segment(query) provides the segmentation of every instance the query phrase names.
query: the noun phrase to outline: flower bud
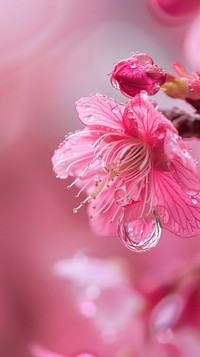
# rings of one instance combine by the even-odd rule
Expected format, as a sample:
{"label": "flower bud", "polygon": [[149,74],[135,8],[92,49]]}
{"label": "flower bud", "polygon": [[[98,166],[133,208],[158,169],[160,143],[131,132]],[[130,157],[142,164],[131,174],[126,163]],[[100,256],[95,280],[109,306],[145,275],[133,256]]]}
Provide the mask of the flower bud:
{"label": "flower bud", "polygon": [[123,95],[131,98],[142,91],[146,91],[148,95],[155,95],[159,90],[161,85],[165,83],[166,78],[166,74],[164,70],[156,65],[151,57],[146,54],[140,53],[133,53],[129,59],[123,60],[119,62],[115,65],[110,77],[111,83],[115,88],[120,89]]}

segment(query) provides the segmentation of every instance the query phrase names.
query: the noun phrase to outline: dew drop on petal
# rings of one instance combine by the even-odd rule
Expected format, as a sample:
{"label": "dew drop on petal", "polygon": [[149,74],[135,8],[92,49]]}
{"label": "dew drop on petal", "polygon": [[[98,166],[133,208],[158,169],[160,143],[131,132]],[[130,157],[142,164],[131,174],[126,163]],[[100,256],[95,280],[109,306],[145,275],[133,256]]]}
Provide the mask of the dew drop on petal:
{"label": "dew drop on petal", "polygon": [[198,195],[199,191],[197,190],[192,189],[194,188],[186,188],[188,187],[184,188],[185,193],[186,193],[190,196],[194,196]]}
{"label": "dew drop on petal", "polygon": [[116,106],[115,106],[111,109],[114,114],[120,113],[119,112],[119,108],[117,104]]}
{"label": "dew drop on petal", "polygon": [[178,222],[175,222],[174,225],[174,233],[178,233],[180,229],[180,226]]}
{"label": "dew drop on petal", "polygon": [[191,197],[191,200],[194,205],[195,205],[199,202],[198,201],[195,197]]}
{"label": "dew drop on petal", "polygon": [[93,115],[89,115],[83,118],[85,121],[92,122],[94,120],[94,116]]}
{"label": "dew drop on petal", "polygon": [[132,111],[128,111],[127,116],[129,119],[133,119],[134,115],[133,117],[133,112]]}
{"label": "dew drop on petal", "polygon": [[135,252],[140,252],[145,251],[156,246],[161,236],[162,230],[161,226],[160,221],[155,211],[154,210],[147,215],[149,216],[144,216],[138,219],[132,216],[131,212],[128,214],[123,213],[119,221],[118,226],[118,231],[119,237],[124,245],[126,247],[131,250]]}

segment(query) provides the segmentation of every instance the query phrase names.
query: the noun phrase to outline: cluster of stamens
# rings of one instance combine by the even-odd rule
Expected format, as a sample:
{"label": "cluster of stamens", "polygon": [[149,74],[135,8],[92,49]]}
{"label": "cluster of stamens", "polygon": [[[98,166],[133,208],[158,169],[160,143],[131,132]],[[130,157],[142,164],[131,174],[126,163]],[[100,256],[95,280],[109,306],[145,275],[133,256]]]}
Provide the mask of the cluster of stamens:
{"label": "cluster of stamens", "polygon": [[[95,211],[89,218],[94,218],[99,214],[103,214],[109,210],[114,203],[116,204],[115,212],[113,217],[111,217],[109,222],[112,223],[123,204],[129,204],[132,200],[132,196],[134,193],[134,201],[138,200],[144,187],[148,187],[149,174],[151,170],[151,152],[146,146],[146,144],[137,138],[131,138],[124,135],[122,136],[118,133],[106,132],[97,139],[92,145],[94,149],[92,158],[91,158],[83,169],[82,173],[67,187],[70,188],[77,184],[82,180],[86,181],[85,186],[84,183],[75,197],[79,197],[83,191],[89,191],[88,195],[73,211],[75,214],[85,203],[90,203],[102,195],[102,200],[98,202],[98,206],[94,204],[92,207]],[[87,176],[92,170],[95,174],[87,180]],[[119,192],[124,196],[116,199],[115,194]],[[148,192],[145,192],[145,199],[144,206],[148,199]]]}

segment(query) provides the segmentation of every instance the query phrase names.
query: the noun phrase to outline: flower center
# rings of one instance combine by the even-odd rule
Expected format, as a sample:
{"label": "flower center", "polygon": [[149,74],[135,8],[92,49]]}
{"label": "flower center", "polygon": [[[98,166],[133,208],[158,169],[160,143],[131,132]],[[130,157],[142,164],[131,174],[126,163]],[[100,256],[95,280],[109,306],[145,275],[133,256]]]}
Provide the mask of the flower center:
{"label": "flower center", "polygon": [[[76,196],[77,198],[85,190],[90,194],[72,211],[75,213],[87,202],[89,203],[97,198],[96,205],[94,206],[94,213],[91,217],[107,212],[113,204],[117,204],[115,217],[121,206],[128,204],[132,201],[138,201],[143,192],[144,206],[148,198],[145,186],[148,186],[149,176],[152,165],[152,155],[150,147],[140,139],[127,137],[116,137],[111,133],[107,133],[97,140],[94,145],[94,155],[81,174],[69,187],[82,180],[85,182]],[[118,198],[119,192],[123,193],[123,197]],[[113,216],[109,221],[113,222]]]}

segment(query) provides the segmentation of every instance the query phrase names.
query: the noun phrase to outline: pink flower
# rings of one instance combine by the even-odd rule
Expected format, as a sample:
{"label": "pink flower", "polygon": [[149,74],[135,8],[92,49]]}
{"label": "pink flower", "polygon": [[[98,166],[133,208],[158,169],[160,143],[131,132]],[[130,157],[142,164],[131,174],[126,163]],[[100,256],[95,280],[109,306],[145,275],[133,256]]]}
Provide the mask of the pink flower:
{"label": "pink flower", "polygon": [[149,0],[151,5],[154,9],[158,11],[158,10],[163,11],[166,15],[174,17],[184,15],[189,13],[195,11],[198,6],[198,1],[194,0]]}
{"label": "pink flower", "polygon": [[200,72],[196,71],[197,72],[190,73],[185,70],[184,66],[177,62],[173,62],[173,67],[178,76],[178,77],[168,74],[167,77],[165,84],[162,87],[167,95],[168,95],[174,98],[187,99],[196,100],[200,100]]}
{"label": "pink flower", "polygon": [[128,97],[133,97],[137,94],[144,90],[150,95],[156,94],[160,89],[160,85],[164,84],[166,77],[165,71],[161,68],[154,64],[154,62],[152,58],[146,54],[140,53],[133,53],[131,57],[125,60],[119,62],[115,65],[113,70],[111,74],[111,84],[116,88],[121,90],[122,94]]}
{"label": "pink flower", "polygon": [[69,188],[76,184],[80,189],[77,195],[78,198],[85,190],[86,197],[74,211],[75,212],[87,202],[91,224],[97,234],[108,235],[118,234],[124,244],[132,250],[139,251],[144,250],[156,245],[161,235],[161,226],[179,236],[186,237],[197,235],[200,231],[200,206],[198,196],[200,189],[200,179],[196,164],[187,146],[179,136],[175,128],[148,100],[146,94],[143,93],[134,97],[125,107],[104,96],[100,95],[80,99],[76,104],[79,117],[86,128],[68,136],[55,153],[52,160],[57,176],[64,179],[70,176],[75,177]]}

